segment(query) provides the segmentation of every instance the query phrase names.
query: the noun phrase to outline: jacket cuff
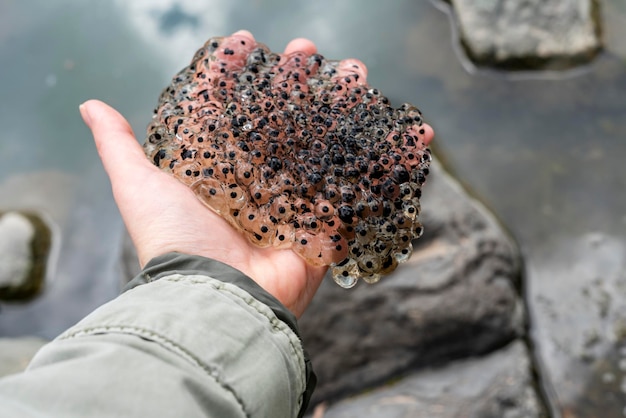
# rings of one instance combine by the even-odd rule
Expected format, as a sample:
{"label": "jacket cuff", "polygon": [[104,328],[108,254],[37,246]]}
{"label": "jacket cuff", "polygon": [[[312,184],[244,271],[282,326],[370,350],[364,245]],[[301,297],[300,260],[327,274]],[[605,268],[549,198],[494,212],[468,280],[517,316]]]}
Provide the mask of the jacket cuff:
{"label": "jacket cuff", "polygon": [[[140,285],[152,282],[166,276],[174,274],[189,275],[203,275],[211,277],[217,280],[235,285],[248,293],[257,300],[269,307],[278,319],[283,322],[302,340],[298,327],[296,317],[279,301],[250,278],[240,271],[219,261],[196,255],[189,255],[175,252],[171,252],[154,258],[148,262],[142,271],[125,286],[124,292]],[[317,381],[308,353],[304,350],[306,387],[303,394],[302,405],[298,417],[304,416]]]}

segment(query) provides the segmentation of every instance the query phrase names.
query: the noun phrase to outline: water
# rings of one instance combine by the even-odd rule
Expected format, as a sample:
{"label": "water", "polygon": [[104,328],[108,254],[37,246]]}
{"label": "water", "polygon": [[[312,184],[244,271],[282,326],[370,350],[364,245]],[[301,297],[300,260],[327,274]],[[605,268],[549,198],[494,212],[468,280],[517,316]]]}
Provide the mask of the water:
{"label": "water", "polygon": [[197,48],[210,36],[227,34],[242,28],[250,29],[258,39],[278,51],[293,37],[310,37],[327,58],[358,57],[368,65],[370,82],[397,103],[409,100],[420,107],[437,132],[437,145],[456,174],[495,211],[519,241],[528,266],[530,295],[568,262],[567,257],[555,257],[594,233],[622,243],[626,237],[626,78],[626,6],[623,0],[603,1],[606,50],[590,66],[567,73],[511,76],[471,68],[458,52],[458,45],[440,3],[406,0],[391,2],[328,1],[306,2],[270,1],[262,2],[181,0],[94,2],[33,0],[0,2],[0,185],[0,208],[27,207],[46,211],[62,233],[53,279],[44,295],[31,305],[0,306],[0,335],[34,334],[51,338],[118,292],[120,271],[117,265],[123,228],[90,136],[78,116],[77,105],[89,98],[103,99],[123,112],[141,138],[159,93],[173,75],[189,61]]}

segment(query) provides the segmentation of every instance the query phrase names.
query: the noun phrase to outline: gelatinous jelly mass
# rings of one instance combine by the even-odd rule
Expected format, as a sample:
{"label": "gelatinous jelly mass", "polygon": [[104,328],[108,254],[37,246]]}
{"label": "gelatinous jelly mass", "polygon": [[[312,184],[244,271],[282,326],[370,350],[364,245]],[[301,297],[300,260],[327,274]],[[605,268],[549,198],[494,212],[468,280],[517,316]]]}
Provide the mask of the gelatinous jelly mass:
{"label": "gelatinous jelly mass", "polygon": [[363,65],[357,60],[330,61],[317,54],[309,56],[299,52],[287,55],[273,53],[266,46],[237,35],[210,39],[195,55],[191,64],[176,75],[161,95],[144,146],[146,154],[155,165],[173,175],[193,190],[201,200],[257,245],[290,248],[312,265],[330,265],[335,282],[344,287],[352,287],[360,277],[371,284],[409,258],[412,250],[411,241],[422,234],[422,226],[419,221],[421,187],[427,176],[431,155],[424,142],[421,112],[407,103],[395,109],[378,90],[367,85]]}

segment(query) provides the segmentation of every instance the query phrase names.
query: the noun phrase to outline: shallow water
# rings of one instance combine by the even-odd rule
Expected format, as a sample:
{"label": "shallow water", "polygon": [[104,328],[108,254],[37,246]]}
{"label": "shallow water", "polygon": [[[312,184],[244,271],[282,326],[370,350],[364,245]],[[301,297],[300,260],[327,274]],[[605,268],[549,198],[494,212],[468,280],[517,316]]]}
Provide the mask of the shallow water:
{"label": "shallow water", "polygon": [[493,208],[519,241],[528,265],[530,294],[570,261],[567,256],[554,257],[594,233],[623,243],[626,235],[626,88],[626,8],[622,0],[604,1],[606,51],[588,67],[560,74],[519,74],[514,77],[471,68],[461,55],[442,4],[407,0],[392,2],[324,1],[313,2],[173,1],[98,2],[94,7],[80,1],[30,2],[0,2],[0,124],[0,208],[25,207],[43,210],[62,231],[57,260],[47,292],[30,305],[1,305],[0,332],[1,336],[27,334],[53,337],[100,304],[118,294],[120,274],[117,264],[122,225],[90,136],[80,120],[76,107],[88,97],[106,100],[128,117],[141,140],[159,93],[173,74],[185,65],[206,38],[248,28],[259,40],[279,51],[292,37],[310,37],[327,58],[358,57],[369,67],[369,81],[397,103],[409,100],[420,107],[437,132],[437,144],[455,173]]}

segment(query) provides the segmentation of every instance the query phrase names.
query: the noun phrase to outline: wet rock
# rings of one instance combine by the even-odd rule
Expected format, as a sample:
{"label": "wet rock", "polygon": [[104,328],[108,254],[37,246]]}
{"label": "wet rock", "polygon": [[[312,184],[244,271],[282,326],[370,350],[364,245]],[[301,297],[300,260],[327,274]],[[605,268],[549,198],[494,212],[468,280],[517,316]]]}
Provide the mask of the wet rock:
{"label": "wet rock", "polygon": [[411,375],[396,383],[378,388],[366,394],[343,400],[329,407],[324,414],[324,418],[373,417],[455,418],[460,417],[485,418],[537,418],[546,416],[534,387],[528,353],[524,345],[519,340],[500,350],[481,358],[458,361],[440,368],[425,370]]}
{"label": "wet rock", "polygon": [[310,353],[319,379],[314,402],[338,397],[357,392],[415,368],[428,367],[466,356],[486,353],[511,341],[523,333],[522,307],[516,288],[519,276],[519,260],[516,247],[490,213],[474,199],[434,160],[431,175],[424,189],[422,219],[426,232],[417,243],[412,258],[384,281],[372,286],[360,285],[350,291],[339,288],[326,279],[300,322],[305,346]]}
{"label": "wet rock", "polygon": [[11,374],[17,373],[23,371],[27,366],[35,354],[47,341],[43,339],[35,337],[22,337],[20,338],[0,338],[0,377]]}
{"label": "wet rock", "polygon": [[542,368],[542,373],[550,398],[553,409],[560,415],[573,418],[594,416],[611,417],[623,417],[626,404],[626,262],[624,258],[626,243],[622,238],[597,233],[574,237],[569,237],[560,242],[550,244],[549,248],[539,248],[530,258],[528,274],[529,286],[529,306],[533,321],[532,334]]}
{"label": "wet rock", "polygon": [[462,43],[470,58],[480,65],[517,69],[559,69],[568,68],[591,60],[601,48],[599,12],[599,1],[593,0],[449,0],[455,10]]}
{"label": "wet rock", "polygon": [[15,211],[0,214],[0,299],[7,300],[27,299],[38,293],[42,287],[46,270],[46,261],[50,250],[51,238],[50,230],[44,221],[37,214]]}

